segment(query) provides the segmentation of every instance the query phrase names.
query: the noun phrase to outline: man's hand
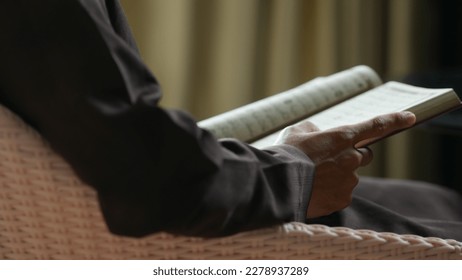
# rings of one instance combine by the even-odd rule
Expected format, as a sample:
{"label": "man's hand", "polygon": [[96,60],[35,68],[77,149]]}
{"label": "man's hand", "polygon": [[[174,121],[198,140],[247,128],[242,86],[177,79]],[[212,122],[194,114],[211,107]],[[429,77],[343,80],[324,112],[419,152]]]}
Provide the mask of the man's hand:
{"label": "man's hand", "polygon": [[314,125],[307,121],[302,122],[284,129],[279,136],[276,144],[289,144],[302,150],[314,163],[316,167],[315,175],[311,197],[306,217],[312,218],[327,215],[347,207],[351,202],[353,189],[358,183],[357,169],[370,163],[373,157],[372,152],[369,148],[363,147],[362,143],[366,143],[373,139],[380,138],[402,129],[412,126],[415,122],[415,117],[410,111],[379,116],[367,121],[352,125],[348,125],[327,130],[321,131]]}

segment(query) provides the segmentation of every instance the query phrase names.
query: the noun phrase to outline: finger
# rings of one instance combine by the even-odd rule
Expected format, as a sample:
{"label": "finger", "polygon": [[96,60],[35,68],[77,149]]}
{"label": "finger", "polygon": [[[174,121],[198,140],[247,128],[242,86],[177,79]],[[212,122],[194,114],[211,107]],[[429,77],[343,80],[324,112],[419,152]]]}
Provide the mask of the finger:
{"label": "finger", "polygon": [[371,155],[369,154],[367,150],[361,149],[361,150],[353,148],[350,148],[345,150],[340,154],[334,159],[338,162],[337,163],[340,168],[348,171],[352,171],[358,169],[358,167],[363,166],[368,163],[371,159]]}
{"label": "finger", "polygon": [[416,119],[414,114],[410,112],[404,111],[406,112],[401,112],[382,115],[360,123],[348,126],[352,131],[352,138],[353,144],[369,139],[381,138],[391,134],[394,132],[404,129],[411,126],[415,123]]}
{"label": "finger", "polygon": [[373,154],[371,150],[367,148],[361,148],[357,149],[353,148],[350,148],[346,150],[341,154],[336,159],[340,168],[351,171],[355,170],[361,166],[365,166],[371,162],[373,158]]}
{"label": "finger", "polygon": [[373,159],[373,154],[372,150],[368,147],[365,147],[356,149],[362,156],[361,163],[360,161],[360,166],[365,166],[371,163]]}

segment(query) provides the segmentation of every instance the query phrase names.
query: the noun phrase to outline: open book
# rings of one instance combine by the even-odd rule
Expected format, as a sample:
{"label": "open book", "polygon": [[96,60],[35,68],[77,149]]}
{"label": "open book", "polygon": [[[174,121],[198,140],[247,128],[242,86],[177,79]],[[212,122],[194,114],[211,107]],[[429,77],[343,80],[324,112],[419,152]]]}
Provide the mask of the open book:
{"label": "open book", "polygon": [[412,86],[396,82],[390,82],[383,84],[376,72],[367,66],[357,66],[329,76],[317,78],[290,90],[272,96],[199,122],[199,126],[209,130],[219,138],[235,138],[250,143],[259,148],[270,145],[276,140],[277,132],[283,128],[307,118],[322,130],[344,125],[357,123],[382,114],[401,111],[412,111],[416,116],[417,120],[416,124],[457,108],[461,106],[461,102],[456,93],[451,89],[431,89]]}

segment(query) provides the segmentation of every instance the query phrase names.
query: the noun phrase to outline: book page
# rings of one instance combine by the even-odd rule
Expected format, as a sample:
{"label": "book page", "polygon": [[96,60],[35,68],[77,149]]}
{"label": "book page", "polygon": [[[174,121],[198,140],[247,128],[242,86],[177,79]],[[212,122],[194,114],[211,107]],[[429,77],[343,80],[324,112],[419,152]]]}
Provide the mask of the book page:
{"label": "book page", "polygon": [[[308,118],[307,119],[316,125],[320,130],[324,130],[344,125],[353,124],[367,120],[379,115],[396,112],[409,110],[416,114],[417,122],[421,121],[435,115],[439,112],[444,111],[456,106],[460,103],[455,92],[451,89],[431,89],[412,86],[396,82],[389,82],[327,109]],[[260,148],[271,145],[277,140],[278,133],[275,133],[265,138],[257,141],[253,145]]]}
{"label": "book page", "polygon": [[430,89],[411,86],[396,82],[389,82],[385,84],[328,109],[309,118],[307,118],[322,130],[349,124],[354,124],[374,117],[380,115],[395,112],[404,111],[423,103],[426,101],[448,92],[448,89]]}
{"label": "book page", "polygon": [[381,81],[377,74],[370,68],[366,66],[358,66],[329,76],[317,78],[302,85],[287,91],[238,108],[203,121],[198,123],[199,126],[209,130],[219,138],[236,138],[242,141],[249,141],[254,140],[294,123],[306,117],[344,100],[381,84]]}

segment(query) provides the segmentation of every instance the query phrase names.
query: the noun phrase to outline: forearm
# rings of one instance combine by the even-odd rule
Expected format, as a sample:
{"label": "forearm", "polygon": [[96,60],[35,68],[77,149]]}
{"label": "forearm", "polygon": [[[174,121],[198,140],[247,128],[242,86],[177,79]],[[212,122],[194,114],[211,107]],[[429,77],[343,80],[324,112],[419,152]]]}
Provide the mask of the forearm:
{"label": "forearm", "polygon": [[[114,174],[99,177],[103,179],[109,176],[114,184],[107,184],[108,179],[101,180],[100,197],[102,208],[111,229],[116,233],[128,235],[143,235],[158,231],[167,231],[172,233],[205,236],[214,236],[230,234],[244,230],[253,229],[290,221],[301,221],[305,219],[312,182],[313,168],[310,160],[298,150],[290,146],[276,146],[267,151],[256,150],[243,143],[231,139],[218,142],[209,134],[203,130],[192,134],[180,128],[177,135],[168,131],[161,132],[165,140],[151,146],[159,155],[146,157],[149,148],[135,157],[133,162],[126,162],[126,166],[137,166]],[[172,128],[178,127],[178,123],[172,123],[161,126]],[[127,157],[110,160],[112,165]],[[175,122],[185,119],[176,117]],[[193,130],[199,129],[191,123]],[[184,128],[184,122],[179,127]],[[130,182],[133,177],[136,181]],[[134,150],[129,151],[134,154]]]}

